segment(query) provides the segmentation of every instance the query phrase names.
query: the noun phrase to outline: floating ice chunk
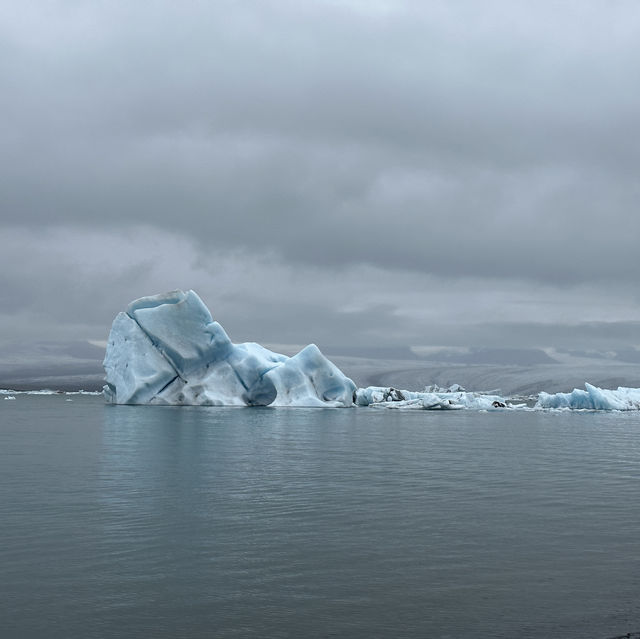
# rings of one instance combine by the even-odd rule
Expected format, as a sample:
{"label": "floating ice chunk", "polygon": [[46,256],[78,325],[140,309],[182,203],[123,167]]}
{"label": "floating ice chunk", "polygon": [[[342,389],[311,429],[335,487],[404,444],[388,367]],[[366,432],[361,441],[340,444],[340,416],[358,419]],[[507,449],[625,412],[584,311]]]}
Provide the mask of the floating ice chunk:
{"label": "floating ice chunk", "polygon": [[593,410],[616,410],[621,411],[640,410],[640,389],[620,387],[616,390],[602,389],[585,382],[585,390],[575,389],[569,393],[558,393],[552,394],[540,392],[535,408],[559,408]]}
{"label": "floating ice chunk", "polygon": [[4,400],[15,400],[16,398],[16,397],[12,395],[8,395],[4,397]]}
{"label": "floating ice chunk", "polygon": [[[410,393],[406,391],[400,391],[391,387],[381,387],[372,386],[365,388],[357,388],[354,400],[357,406],[366,406],[374,404],[404,401],[409,399],[409,395],[415,396],[419,393]],[[424,393],[419,394],[424,396]]]}
{"label": "floating ice chunk", "polygon": [[334,407],[352,405],[355,384],[324,356],[315,345],[310,345],[291,358],[271,351],[255,343],[233,344],[220,324],[214,322],[209,311],[194,291],[175,291],[162,295],[142,298],[131,303],[125,313],[120,313],[114,321],[109,338],[104,363],[106,374],[105,398],[109,402],[121,404],[162,404],[311,406]]}
{"label": "floating ice chunk", "polygon": [[506,399],[500,396],[481,393],[458,391],[428,392],[418,392],[396,389],[389,387],[371,387],[356,389],[355,402],[357,406],[372,406],[376,408],[439,410],[452,410],[463,409],[482,410],[523,408],[524,405],[513,405]]}
{"label": "floating ice chunk", "polygon": [[67,395],[85,395],[92,396],[103,395],[102,391],[87,391],[80,389],[82,390],[74,391],[65,391],[66,396]]}

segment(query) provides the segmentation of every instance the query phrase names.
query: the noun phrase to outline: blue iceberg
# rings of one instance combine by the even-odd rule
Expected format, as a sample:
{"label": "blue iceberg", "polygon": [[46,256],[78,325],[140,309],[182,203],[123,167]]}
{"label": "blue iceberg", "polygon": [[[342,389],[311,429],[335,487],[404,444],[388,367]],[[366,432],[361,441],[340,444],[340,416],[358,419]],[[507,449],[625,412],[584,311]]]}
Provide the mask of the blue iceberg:
{"label": "blue iceberg", "polygon": [[538,400],[535,407],[546,409],[563,409],[625,411],[640,409],[640,389],[634,388],[619,387],[615,390],[603,389],[585,382],[585,390],[575,389],[569,393],[559,393],[551,394],[544,392],[539,393]]}
{"label": "blue iceberg", "polygon": [[178,290],[166,294],[141,298],[131,303],[125,312],[119,313],[114,320],[108,340],[104,364],[106,375],[104,394],[107,402],[118,404],[159,404],[180,405],[352,407],[356,385],[347,377],[312,344],[290,357],[273,352],[256,343],[233,344],[220,324],[212,319],[210,312],[195,292]]}

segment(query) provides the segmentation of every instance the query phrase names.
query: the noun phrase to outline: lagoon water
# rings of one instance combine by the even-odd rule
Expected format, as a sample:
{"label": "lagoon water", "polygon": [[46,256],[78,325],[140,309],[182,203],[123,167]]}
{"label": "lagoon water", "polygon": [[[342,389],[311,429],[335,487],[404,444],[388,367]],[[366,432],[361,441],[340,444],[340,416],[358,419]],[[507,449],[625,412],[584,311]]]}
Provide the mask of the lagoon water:
{"label": "lagoon water", "polygon": [[605,638],[640,630],[640,415],[619,413],[407,412],[376,410],[243,409],[105,406],[100,397],[19,395],[15,401],[0,401],[0,635],[5,638],[210,637],[462,637]]}

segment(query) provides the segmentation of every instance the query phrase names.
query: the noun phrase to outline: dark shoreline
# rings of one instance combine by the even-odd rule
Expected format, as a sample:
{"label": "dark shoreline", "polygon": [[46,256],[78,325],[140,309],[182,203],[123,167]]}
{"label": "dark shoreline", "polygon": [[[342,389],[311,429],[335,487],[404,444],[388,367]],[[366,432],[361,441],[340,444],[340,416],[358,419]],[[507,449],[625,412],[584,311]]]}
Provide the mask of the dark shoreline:
{"label": "dark shoreline", "polygon": [[0,377],[0,389],[18,391],[51,390],[65,392],[70,392],[83,390],[92,392],[101,391],[104,385],[104,379],[103,375],[80,375],[76,376],[69,376],[59,377],[55,376],[31,377],[27,379],[23,378],[9,377]]}

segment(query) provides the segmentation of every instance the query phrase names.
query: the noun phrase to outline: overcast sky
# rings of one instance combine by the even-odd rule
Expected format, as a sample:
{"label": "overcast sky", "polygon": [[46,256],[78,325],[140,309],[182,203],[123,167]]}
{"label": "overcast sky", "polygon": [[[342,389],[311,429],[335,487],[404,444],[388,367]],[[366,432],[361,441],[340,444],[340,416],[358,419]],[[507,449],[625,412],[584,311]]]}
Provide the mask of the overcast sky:
{"label": "overcast sky", "polygon": [[609,348],[640,345],[640,5],[637,0],[515,1],[290,0],[4,2],[0,4],[0,341],[106,339],[113,316],[134,298],[178,288],[195,288],[235,341],[332,345],[479,346]]}

